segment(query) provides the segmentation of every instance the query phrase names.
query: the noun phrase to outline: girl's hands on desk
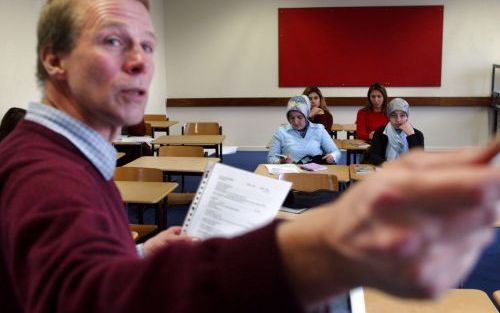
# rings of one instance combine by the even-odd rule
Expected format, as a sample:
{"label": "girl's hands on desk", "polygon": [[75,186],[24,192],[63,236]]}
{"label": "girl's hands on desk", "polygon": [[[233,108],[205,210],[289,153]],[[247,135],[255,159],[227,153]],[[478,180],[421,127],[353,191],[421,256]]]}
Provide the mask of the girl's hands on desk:
{"label": "girl's hands on desk", "polygon": [[399,296],[412,297],[434,297],[457,285],[469,271],[483,248],[492,239],[493,229],[491,225],[498,219],[500,207],[500,171],[491,169],[489,162],[500,149],[500,143],[487,148],[448,153],[426,153],[422,151],[410,152],[397,161],[391,162],[384,168],[351,187],[335,202],[310,211],[289,222],[281,224],[278,229],[278,240],[287,272],[294,288],[305,304],[310,304],[359,285],[374,287]]}

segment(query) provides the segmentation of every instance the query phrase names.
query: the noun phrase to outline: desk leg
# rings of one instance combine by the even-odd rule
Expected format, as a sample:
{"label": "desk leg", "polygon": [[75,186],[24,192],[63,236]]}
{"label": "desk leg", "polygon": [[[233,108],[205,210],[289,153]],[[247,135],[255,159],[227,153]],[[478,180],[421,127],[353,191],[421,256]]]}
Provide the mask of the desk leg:
{"label": "desk leg", "polygon": [[493,136],[495,136],[497,131],[498,121],[498,112],[496,108],[494,108],[493,111],[493,133],[492,131]]}
{"label": "desk leg", "polygon": [[223,163],[222,143],[219,145],[217,145],[217,154],[220,159],[221,163]]}
{"label": "desk leg", "polygon": [[156,224],[158,225],[159,231],[165,229],[166,223],[165,211],[165,207],[167,202],[167,198],[164,198],[163,200],[158,203],[158,208],[156,211]]}

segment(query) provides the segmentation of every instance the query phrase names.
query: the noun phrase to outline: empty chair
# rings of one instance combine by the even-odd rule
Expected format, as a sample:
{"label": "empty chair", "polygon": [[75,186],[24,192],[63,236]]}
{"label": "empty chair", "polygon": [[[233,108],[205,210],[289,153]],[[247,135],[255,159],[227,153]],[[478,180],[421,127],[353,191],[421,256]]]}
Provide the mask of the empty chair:
{"label": "empty chair", "polygon": [[220,124],[216,122],[188,122],[183,125],[182,130],[182,134],[185,135],[218,135],[222,134],[222,126],[218,125]]}
{"label": "empty chair", "polygon": [[[113,177],[115,181],[132,181],[155,182],[163,182],[163,172],[159,169],[148,168],[130,167],[117,167],[115,170],[114,177]],[[144,206],[140,204],[138,211],[138,220],[139,224],[144,224]],[[157,216],[157,222],[163,217]],[[157,214],[159,211],[157,209]]]}
{"label": "empty chair", "polygon": [[161,146],[159,150],[159,156],[183,157],[204,157],[204,151],[203,147],[199,146]]}
{"label": "empty chair", "polygon": [[282,173],[278,179],[292,182],[292,189],[299,191],[313,191],[323,189],[334,191],[338,191],[338,180],[335,175],[323,174],[299,173]]}
{"label": "empty chair", "polygon": [[134,181],[155,182],[163,182],[163,172],[159,169],[148,168],[130,167],[116,167],[114,175],[114,181]]}

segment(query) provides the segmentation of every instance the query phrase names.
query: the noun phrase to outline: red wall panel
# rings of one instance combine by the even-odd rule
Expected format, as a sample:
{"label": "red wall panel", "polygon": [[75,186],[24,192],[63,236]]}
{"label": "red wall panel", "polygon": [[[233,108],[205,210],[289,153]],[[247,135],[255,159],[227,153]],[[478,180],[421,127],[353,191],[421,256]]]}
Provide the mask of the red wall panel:
{"label": "red wall panel", "polygon": [[279,87],[306,86],[310,85],[323,86],[367,86],[376,81],[388,86],[441,86],[441,77],[443,6],[402,6],[398,7],[351,7],[279,9]]}

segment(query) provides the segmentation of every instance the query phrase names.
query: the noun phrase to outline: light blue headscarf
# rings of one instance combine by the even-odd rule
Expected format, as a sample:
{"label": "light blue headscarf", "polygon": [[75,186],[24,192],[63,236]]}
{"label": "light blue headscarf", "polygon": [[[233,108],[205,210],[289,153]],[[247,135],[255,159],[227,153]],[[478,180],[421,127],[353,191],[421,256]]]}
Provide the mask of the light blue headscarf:
{"label": "light blue headscarf", "polygon": [[[408,143],[406,137],[407,137],[406,133],[400,130],[395,129],[389,121],[385,128],[384,133],[388,138],[388,142],[386,150],[386,160],[393,160],[398,158],[401,153],[407,152],[409,148]],[[388,104],[387,111],[387,115],[390,116],[393,112],[398,110],[405,112],[409,117],[409,106],[408,102],[401,98],[395,98]]]}

